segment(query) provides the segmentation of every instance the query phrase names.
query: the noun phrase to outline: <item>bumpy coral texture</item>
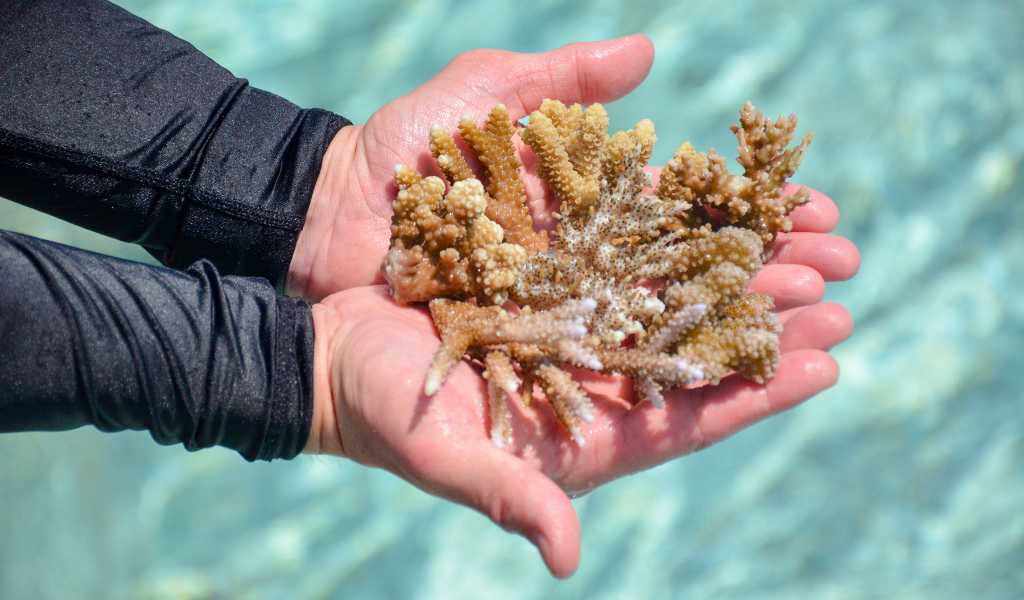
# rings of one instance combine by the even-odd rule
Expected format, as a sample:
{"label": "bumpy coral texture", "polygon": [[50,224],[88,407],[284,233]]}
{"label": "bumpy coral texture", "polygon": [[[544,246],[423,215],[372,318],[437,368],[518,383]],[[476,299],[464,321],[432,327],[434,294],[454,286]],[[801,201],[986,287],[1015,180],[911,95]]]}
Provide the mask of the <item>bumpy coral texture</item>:
{"label": "bumpy coral texture", "polygon": [[[568,365],[632,377],[637,400],[663,405],[663,391],[705,379],[715,385],[731,371],[761,384],[773,376],[778,365],[781,328],[770,296],[746,292],[748,281],[771,255],[778,232],[792,229],[787,214],[810,199],[806,188],[782,198],[782,183],[796,171],[813,133],[789,149],[797,123],[796,116],[767,119],[748,102],[740,112],[740,124],[733,126],[744,174],[732,176],[715,150],[699,154],[686,142],[664,168],[656,189],[644,169],[656,141],[653,124],[645,119],[630,130],[609,136],[607,113],[598,103],[585,108],[546,99],[520,135],[539,159],[538,173],[561,202],[559,225],[552,237],[533,230],[513,143],[515,130],[503,105],[494,108],[483,130],[469,117],[461,118],[460,136],[486,170],[484,184],[477,180],[451,135],[437,124],[430,131],[431,151],[449,186],[437,177],[422,177],[409,167],[396,166],[395,181],[400,190],[394,205],[391,248],[382,269],[399,304],[427,301],[443,342],[426,377],[425,394],[436,393],[455,364],[465,356],[483,365],[490,397],[491,439],[500,447],[510,446],[512,434],[508,397],[516,394],[529,405],[538,387],[577,445],[584,444],[583,424],[593,421],[593,403],[566,369]],[[521,310],[506,310],[508,299]]]}

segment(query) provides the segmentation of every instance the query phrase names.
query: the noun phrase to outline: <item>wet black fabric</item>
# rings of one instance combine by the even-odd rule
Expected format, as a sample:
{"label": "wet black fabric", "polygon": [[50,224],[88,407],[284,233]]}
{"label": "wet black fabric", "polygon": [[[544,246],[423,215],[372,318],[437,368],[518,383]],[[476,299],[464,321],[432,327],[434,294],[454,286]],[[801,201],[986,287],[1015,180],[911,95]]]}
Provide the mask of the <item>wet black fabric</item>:
{"label": "wet black fabric", "polygon": [[266,277],[280,291],[328,144],[348,120],[321,109],[304,110],[277,96],[251,87],[185,42],[104,0],[0,0],[0,195],[117,239],[141,244],[163,264],[182,269],[203,257],[212,261],[222,273]]}
{"label": "wet black fabric", "polygon": [[[61,430],[92,424],[103,430],[148,429],[160,444],[184,443],[191,450],[219,444],[236,449],[250,460],[295,456],[305,445],[312,418],[313,334],[310,307],[303,301],[275,296],[281,290],[327,146],[348,120],[321,109],[305,110],[237,78],[185,42],[103,0],[0,0],[0,195],[117,239],[140,244],[175,272],[110,258],[0,231],[0,431]],[[223,274],[258,276],[270,281],[219,276]]]}
{"label": "wet black fabric", "polygon": [[248,460],[295,457],[305,446],[312,419],[313,326],[310,307],[304,300],[279,296],[264,278],[221,277],[209,261],[199,261],[184,272],[112,258],[14,233],[0,232],[0,432],[69,429],[91,424],[104,431],[149,430],[159,444],[183,443],[190,451],[219,444],[237,450]]}

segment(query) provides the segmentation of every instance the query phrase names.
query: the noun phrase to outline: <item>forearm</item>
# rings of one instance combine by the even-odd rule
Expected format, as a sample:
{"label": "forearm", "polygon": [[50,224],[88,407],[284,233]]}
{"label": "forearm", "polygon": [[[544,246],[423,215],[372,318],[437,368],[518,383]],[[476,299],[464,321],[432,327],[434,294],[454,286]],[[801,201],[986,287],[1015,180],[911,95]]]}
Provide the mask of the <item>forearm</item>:
{"label": "forearm", "polygon": [[166,265],[182,269],[200,258],[208,258],[224,273],[267,277],[280,290],[308,209],[324,153],[337,132],[350,122],[326,111],[301,109],[281,98],[249,86],[188,44],[103,0],[7,0],[0,4],[0,137],[0,195],[115,238],[141,244]]}
{"label": "forearm", "polygon": [[293,457],[306,445],[313,413],[313,324],[309,305],[303,300],[277,296],[265,280],[220,276],[211,264],[201,261],[183,273],[119,260],[15,234],[0,231],[0,349],[0,431],[63,430],[91,424],[104,431],[145,428],[162,444],[182,443],[191,450],[220,444],[237,450],[250,460]]}

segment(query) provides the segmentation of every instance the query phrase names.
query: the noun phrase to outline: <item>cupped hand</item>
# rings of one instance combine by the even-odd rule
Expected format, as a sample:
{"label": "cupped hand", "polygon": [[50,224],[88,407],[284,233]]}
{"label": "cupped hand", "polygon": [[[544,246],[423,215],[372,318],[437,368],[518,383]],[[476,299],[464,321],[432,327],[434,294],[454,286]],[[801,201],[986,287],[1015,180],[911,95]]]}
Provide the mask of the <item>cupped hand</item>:
{"label": "cupped hand", "polygon": [[[477,366],[460,362],[434,397],[423,396],[423,378],[440,341],[425,308],[395,306],[382,286],[379,266],[389,246],[393,166],[406,163],[427,174],[435,169],[426,150],[428,129],[436,122],[453,129],[463,113],[482,119],[496,103],[505,104],[513,121],[528,115],[548,97],[571,103],[608,102],[627,94],[645,78],[654,57],[649,39],[638,35],[605,42],[575,44],[537,55],[485,50],[464,53],[424,85],[377,111],[365,124],[342,129],[329,147],[288,275],[288,292],[321,302],[313,310],[316,332],[314,421],[306,452],[334,454],[389,470],[431,493],[477,509],[501,526],[530,538],[555,576],[566,577],[575,570],[580,554],[579,522],[568,496],[701,449],[761,419],[791,407],[834,384],[839,370],[827,350],[849,336],[853,325],[846,310],[836,304],[820,304],[825,281],[848,279],[860,266],[857,251],[848,240],[828,234],[838,222],[838,211],[829,198],[812,191],[812,202],[793,212],[794,231],[779,236],[774,256],[751,282],[751,290],[772,294],[786,326],[781,345],[783,356],[776,377],[763,387],[730,375],[719,384],[669,392],[664,410],[634,400],[629,380],[578,374],[595,402],[596,422],[585,427],[586,445],[581,449],[573,443],[544,402],[514,409],[512,451],[497,450],[488,437],[486,385]],[[543,203],[542,187],[531,172],[532,154],[522,153],[528,201]],[[544,216],[542,203],[534,215]]]}
{"label": "cupped hand", "polygon": [[383,286],[360,287],[329,296],[313,308],[316,327],[316,410],[307,452],[334,454],[388,470],[428,492],[477,509],[505,529],[524,535],[537,546],[552,573],[562,578],[573,574],[580,557],[580,524],[568,496],[583,493],[609,481],[700,450],[764,418],[792,407],[836,383],[839,368],[826,351],[849,336],[853,327],[848,311],[834,303],[820,303],[819,281],[850,278],[860,265],[856,248],[845,239],[827,234],[835,225],[839,215],[830,199],[815,192],[810,203],[793,213],[794,231],[780,237],[776,255],[750,286],[782,299],[782,358],[776,376],[765,385],[756,385],[732,374],[719,384],[667,392],[664,410],[645,402],[636,403],[629,379],[579,374],[584,386],[595,402],[595,422],[585,427],[586,445],[577,448],[544,401],[513,408],[513,443],[510,450],[498,450],[489,439],[486,384],[479,367],[461,361],[434,397],[423,396],[423,379],[440,341],[426,308],[396,306]]}
{"label": "cupped hand", "polygon": [[[392,183],[395,164],[408,164],[427,174],[435,171],[428,149],[430,126],[438,123],[453,131],[462,115],[472,115],[480,123],[496,104],[505,104],[514,122],[537,110],[545,98],[556,98],[568,103],[610,102],[627,94],[646,78],[654,57],[653,45],[648,38],[640,34],[608,41],[571,44],[546,53],[524,54],[493,50],[475,50],[461,54],[434,77],[404,97],[392,101],[373,114],[365,124],[343,128],[329,146],[289,271],[286,290],[314,302],[333,292],[384,282],[378,269],[389,247],[391,206],[396,190]],[[528,199],[538,200],[540,186],[535,176],[527,184]]]}

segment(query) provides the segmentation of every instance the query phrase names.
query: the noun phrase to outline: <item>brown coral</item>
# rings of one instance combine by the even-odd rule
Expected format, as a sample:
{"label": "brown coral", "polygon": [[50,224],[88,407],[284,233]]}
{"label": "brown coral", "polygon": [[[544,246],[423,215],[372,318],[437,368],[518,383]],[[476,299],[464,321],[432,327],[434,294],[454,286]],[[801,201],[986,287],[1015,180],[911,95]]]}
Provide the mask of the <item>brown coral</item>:
{"label": "brown coral", "polygon": [[[782,182],[794,173],[812,136],[789,150],[797,118],[766,119],[747,102],[735,127],[744,175],[731,175],[717,153],[697,153],[688,142],[680,147],[664,170],[656,190],[643,169],[657,140],[651,121],[644,120],[628,131],[607,135],[608,116],[601,106],[568,106],[546,99],[521,135],[540,160],[538,172],[561,202],[559,225],[551,241],[534,232],[525,205],[508,113],[501,105],[492,111],[485,131],[465,116],[460,125],[461,136],[487,170],[486,193],[449,134],[436,125],[431,131],[431,150],[452,188],[445,197],[443,181],[430,177],[423,179],[406,167],[396,168],[396,182],[402,190],[395,202],[392,248],[384,267],[398,302],[427,301],[443,341],[427,376],[426,394],[437,392],[452,366],[466,354],[484,364],[491,402],[492,439],[501,447],[510,444],[511,429],[506,394],[518,390],[528,404],[537,384],[574,440],[583,444],[582,424],[593,418],[590,400],[564,368],[566,363],[633,378],[638,398],[660,405],[663,391],[705,378],[714,385],[731,370],[759,383],[769,379],[778,366],[780,326],[770,296],[746,293],[747,283],[770,255],[778,232],[791,229],[788,213],[809,199],[806,189],[781,199]],[[524,309],[517,317],[496,306],[507,297]]]}

